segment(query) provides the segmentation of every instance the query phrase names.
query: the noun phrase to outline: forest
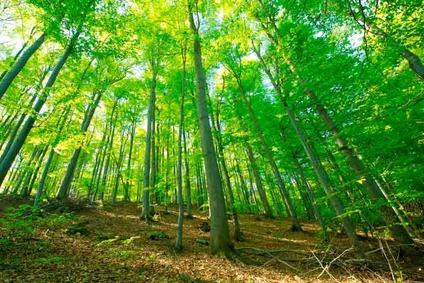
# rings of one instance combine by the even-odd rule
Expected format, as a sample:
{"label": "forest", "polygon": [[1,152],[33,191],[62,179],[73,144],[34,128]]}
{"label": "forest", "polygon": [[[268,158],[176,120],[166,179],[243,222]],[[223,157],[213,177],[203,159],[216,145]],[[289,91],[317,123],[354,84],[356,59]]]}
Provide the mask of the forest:
{"label": "forest", "polygon": [[419,0],[113,0],[0,0],[0,282],[423,282],[424,277],[424,2]]}

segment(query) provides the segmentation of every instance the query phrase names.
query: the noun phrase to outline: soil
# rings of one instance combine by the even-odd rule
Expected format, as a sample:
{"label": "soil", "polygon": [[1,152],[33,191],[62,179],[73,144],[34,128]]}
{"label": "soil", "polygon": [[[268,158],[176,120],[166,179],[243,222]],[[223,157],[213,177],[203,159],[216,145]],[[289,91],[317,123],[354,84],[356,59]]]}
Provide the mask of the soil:
{"label": "soil", "polygon": [[221,256],[211,255],[207,246],[209,233],[201,230],[209,221],[206,214],[195,210],[193,219],[184,219],[183,251],[178,252],[174,249],[177,226],[177,207],[169,206],[166,214],[164,206],[156,206],[156,222],[150,223],[139,220],[142,208],[133,203],[87,207],[83,205],[78,209],[47,212],[31,216],[31,211],[18,214],[6,208],[32,203],[31,201],[17,198],[0,197],[0,282],[227,282],[424,282],[424,246],[419,239],[414,247],[402,247],[385,238],[361,238],[353,247],[345,234],[332,233],[330,242],[322,241],[317,223],[302,221],[303,232],[292,231],[289,219],[267,219],[243,214],[239,216],[244,242],[234,242],[235,251],[231,259]]}

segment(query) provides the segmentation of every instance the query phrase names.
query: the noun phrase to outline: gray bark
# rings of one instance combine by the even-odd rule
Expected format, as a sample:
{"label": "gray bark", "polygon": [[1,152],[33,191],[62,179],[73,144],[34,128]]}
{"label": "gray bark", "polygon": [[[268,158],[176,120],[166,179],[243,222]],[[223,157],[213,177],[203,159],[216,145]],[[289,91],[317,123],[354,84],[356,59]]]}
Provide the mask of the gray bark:
{"label": "gray bark", "polygon": [[317,156],[311,146],[306,140],[305,136],[295,116],[289,106],[284,101],[284,106],[291,122],[302,145],[308,157],[317,176],[320,183],[329,199],[330,203],[334,210],[337,216],[339,216],[343,226],[348,236],[352,241],[356,241],[356,235],[354,226],[348,216],[344,216],[340,217],[340,215],[344,215],[346,211],[345,212],[344,206],[340,198],[336,194],[329,177]]}
{"label": "gray bark", "polygon": [[182,146],[184,131],[183,133],[184,117],[184,101],[185,97],[186,75],[186,49],[182,46],[181,50],[183,66],[183,76],[181,84],[181,95],[179,119],[178,140],[178,150],[177,154],[178,158],[177,163],[177,192],[179,212],[178,213],[178,221],[176,243],[176,250],[181,251],[182,247],[183,229],[184,213],[183,184],[182,167],[183,160],[182,155],[183,150]]}
{"label": "gray bark", "polygon": [[[1,163],[0,164],[0,187],[4,180],[16,157],[23,145],[26,139],[33,127],[35,122],[35,117],[31,115],[27,117],[27,118],[21,129],[15,141]],[[34,113],[38,114],[43,106],[45,102],[48,95],[49,90],[55,82],[61,70],[65,64],[71,53],[78,39],[80,33],[78,30],[73,36],[69,44],[64,53],[53,70],[44,88],[43,93],[39,97],[33,108]]]}
{"label": "gray bark", "polygon": [[191,5],[189,3],[189,19],[194,39],[193,43],[194,57],[194,65],[196,76],[196,85],[197,93],[196,102],[202,148],[205,165],[207,182],[209,194],[209,204],[211,215],[211,226],[210,249],[213,254],[221,253],[228,254],[234,249],[230,239],[228,221],[226,215],[225,203],[221,178],[219,173],[217,160],[213,142],[206,102],[206,80],[203,67],[202,60],[201,46],[198,27],[196,27]]}
{"label": "gray bark", "polygon": [[[58,192],[57,197],[58,200],[63,200],[67,198],[69,194],[69,188],[71,184],[75,171],[76,167],[82,148],[80,145],[74,152],[69,163],[64,177]],[[102,92],[94,93],[93,98],[94,100],[92,105],[88,105],[84,119],[81,126],[80,132],[85,134],[87,131],[91,122],[93,116],[102,96]]]}
{"label": "gray bark", "polygon": [[8,88],[24,67],[30,58],[38,49],[42,44],[45,41],[46,33],[43,33],[22,55],[16,62],[13,66],[4,76],[0,82],[0,100],[6,92]]}
{"label": "gray bark", "polygon": [[142,200],[143,210],[140,219],[143,219],[149,222],[152,220],[152,216],[150,214],[150,191],[152,188],[150,187],[151,183],[150,181],[151,173],[151,153],[153,149],[151,145],[152,141],[152,121],[154,113],[155,104],[156,98],[156,87],[157,69],[154,62],[152,65],[153,71],[152,79],[150,89],[150,95],[148,112],[147,117],[147,129],[145,150],[144,165],[143,191],[143,196]]}

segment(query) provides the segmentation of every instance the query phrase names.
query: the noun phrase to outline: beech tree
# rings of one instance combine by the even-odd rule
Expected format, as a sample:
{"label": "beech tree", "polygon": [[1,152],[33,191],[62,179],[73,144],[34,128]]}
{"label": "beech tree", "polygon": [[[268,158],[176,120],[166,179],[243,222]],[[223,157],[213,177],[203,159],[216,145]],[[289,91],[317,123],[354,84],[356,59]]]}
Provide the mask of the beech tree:
{"label": "beech tree", "polygon": [[301,231],[305,220],[317,222],[326,240],[332,236],[332,231],[343,231],[352,242],[361,241],[358,232],[390,237],[398,244],[412,244],[420,235],[424,175],[422,106],[423,72],[423,10],[421,1],[278,1],[253,0],[247,1],[107,1],[101,0],[81,1],[10,0],[0,8],[0,193],[34,197],[34,206],[40,208],[56,197],[56,205],[64,205],[66,200],[83,199],[93,205],[101,203],[137,202],[143,207],[138,216],[149,224],[161,217],[154,217],[154,207],[167,212],[178,206],[175,248],[180,251],[184,248],[183,225],[199,214],[209,214],[211,226],[209,245],[211,253],[233,255],[232,239],[241,240],[245,226],[243,213],[252,213],[258,218],[288,218],[294,231]]}

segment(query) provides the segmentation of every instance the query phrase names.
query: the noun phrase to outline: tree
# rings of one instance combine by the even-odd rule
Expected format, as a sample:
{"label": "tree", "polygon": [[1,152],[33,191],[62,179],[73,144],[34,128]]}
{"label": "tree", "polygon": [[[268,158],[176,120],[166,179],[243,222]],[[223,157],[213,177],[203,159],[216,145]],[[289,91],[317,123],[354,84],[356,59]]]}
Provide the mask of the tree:
{"label": "tree", "polygon": [[226,216],[226,212],[221,177],[219,173],[218,165],[210,127],[206,101],[206,84],[204,71],[203,67],[199,29],[200,27],[196,25],[194,17],[195,12],[197,21],[199,24],[200,16],[198,11],[193,11],[193,4],[188,2],[188,14],[193,36],[193,46],[197,93],[196,99],[197,111],[201,140],[203,156],[205,164],[207,184],[208,186],[210,211],[211,215],[211,234],[210,249],[213,254],[220,253],[229,254],[233,248],[230,239],[228,223]]}

